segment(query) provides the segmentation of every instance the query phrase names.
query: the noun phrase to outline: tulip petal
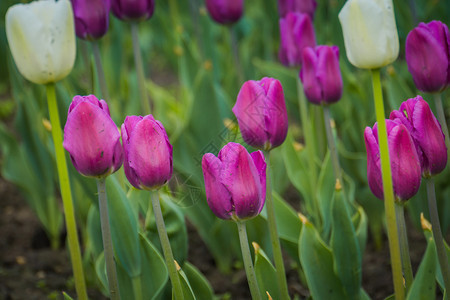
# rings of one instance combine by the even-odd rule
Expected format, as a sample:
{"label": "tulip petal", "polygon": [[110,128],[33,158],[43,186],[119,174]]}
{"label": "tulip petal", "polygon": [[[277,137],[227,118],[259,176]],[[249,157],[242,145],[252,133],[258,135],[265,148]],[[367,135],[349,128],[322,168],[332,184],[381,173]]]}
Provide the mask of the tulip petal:
{"label": "tulip petal", "polygon": [[145,117],[134,126],[129,137],[128,152],[128,158],[129,166],[136,174],[140,182],[139,187],[142,189],[152,189],[160,186],[166,183],[170,178],[172,174],[172,166],[170,154],[170,149],[168,149],[165,133],[152,117]]}
{"label": "tulip petal", "polygon": [[[86,176],[101,176],[117,169],[121,164],[122,157],[119,150],[117,150],[117,142],[120,146],[120,135],[115,124],[107,113],[97,106],[87,101],[78,103],[69,113],[67,121],[64,130],[64,141],[63,146],[69,153],[76,169],[82,174]],[[112,163],[114,157],[115,162]]]}
{"label": "tulip petal", "polygon": [[256,216],[264,200],[262,198],[262,190],[259,175],[252,158],[247,151],[242,145],[235,143],[229,143],[223,147],[219,153],[219,158],[222,162],[221,179],[222,184],[227,188],[231,195],[236,215],[239,219],[244,219]]}
{"label": "tulip petal", "polygon": [[322,88],[322,99],[327,103],[332,103],[336,102],[341,98],[342,94],[342,89],[343,84],[339,64],[339,54],[338,47],[334,46],[333,47],[325,46],[319,46],[317,50],[318,54],[317,69],[317,78]]}
{"label": "tulip petal", "polygon": [[391,164],[391,171],[395,196],[396,195],[400,200],[408,200],[417,193],[421,182],[421,169],[419,159],[412,139],[406,128],[402,123],[397,126],[393,127],[388,136],[389,152]]}
{"label": "tulip petal", "polygon": [[270,78],[263,78],[260,82],[261,86],[266,90],[266,96],[262,104],[264,107],[264,111],[265,131],[270,140],[270,149],[277,147],[283,143],[287,135],[288,127],[288,118],[283,89],[280,81]]}
{"label": "tulip petal", "polygon": [[371,127],[366,127],[364,132],[364,136],[366,148],[367,156],[367,174],[369,186],[372,192],[377,198],[382,199],[384,198],[383,193],[383,189],[381,173],[380,153],[379,152],[378,140],[373,131]]}
{"label": "tulip petal", "polygon": [[259,176],[261,185],[261,197],[263,200],[261,203],[260,207],[258,210],[258,214],[260,213],[264,206],[266,197],[266,168],[267,166],[264,155],[263,155],[262,151],[255,151],[250,154],[253,160]]}
{"label": "tulip petal", "polygon": [[323,99],[322,92],[322,88],[319,79],[316,75],[317,71],[318,71],[316,67],[318,64],[318,58],[314,49],[310,47],[306,47],[303,51],[302,60],[302,67],[300,73],[300,79],[302,80],[304,91],[306,96],[309,101],[316,104],[320,104]]}
{"label": "tulip petal", "polygon": [[233,213],[233,209],[231,197],[231,194],[221,182],[220,177],[221,170],[222,166],[222,162],[216,157],[212,153],[207,153],[203,156],[202,163],[202,167],[205,184],[205,189],[207,200],[208,205],[216,216],[223,219],[230,219]]}
{"label": "tulip petal", "polygon": [[232,110],[235,115],[236,115],[243,138],[246,142],[248,144],[258,148],[263,148],[268,138],[264,127],[265,121],[265,104],[267,96],[263,87],[256,81],[251,80],[244,83],[237,97],[237,101]]}

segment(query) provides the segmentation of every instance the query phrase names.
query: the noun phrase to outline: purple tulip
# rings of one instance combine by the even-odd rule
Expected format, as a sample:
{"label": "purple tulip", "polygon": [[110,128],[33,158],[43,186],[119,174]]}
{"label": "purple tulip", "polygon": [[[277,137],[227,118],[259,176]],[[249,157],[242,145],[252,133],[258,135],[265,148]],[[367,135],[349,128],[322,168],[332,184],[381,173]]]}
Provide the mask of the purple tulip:
{"label": "purple tulip", "polygon": [[[386,120],[386,124],[388,136],[388,143],[392,177],[394,193],[398,201],[405,201],[409,199],[417,193],[421,182],[421,170],[419,158],[412,138],[407,128],[399,121]],[[367,173],[369,186],[373,194],[378,198],[383,199],[383,189],[381,171],[380,157],[378,139],[378,133],[377,122],[373,128],[366,127],[364,134],[367,153]]]}
{"label": "purple tulip", "polygon": [[280,17],[284,18],[289,12],[293,12],[304,13],[308,14],[313,21],[314,17],[314,14],[317,6],[317,2],[314,0],[278,0],[278,5],[279,13]]}
{"label": "purple tulip", "polygon": [[243,0],[206,0],[206,6],[209,13],[212,19],[217,22],[221,24],[228,24],[236,22],[240,19],[243,13]]}
{"label": "purple tulip", "polygon": [[301,66],[302,62],[302,52],[305,47],[316,47],[316,42],[313,24],[310,17],[306,14],[301,13],[289,12],[285,17],[280,19],[279,23],[280,31],[280,45],[279,58],[282,64],[289,67],[296,66]]}
{"label": "purple tulip", "polygon": [[71,0],[73,8],[75,24],[76,34],[80,39],[95,40],[100,38],[107,33],[109,24],[110,0]]}
{"label": "purple tulip", "polygon": [[399,119],[408,129],[415,143],[417,152],[421,163],[422,174],[425,178],[440,173],[445,169],[447,162],[447,149],[445,143],[445,137],[438,121],[431,110],[427,102],[420,96],[417,97],[409,99],[401,104],[399,110],[392,111],[390,115],[390,119]]}
{"label": "purple tulip", "polygon": [[306,47],[303,51],[302,56],[303,64],[300,73],[300,77],[304,87],[304,91],[306,96],[309,101],[315,104],[327,104],[336,102],[341,98],[342,94],[343,84],[339,64],[339,48],[336,46],[317,46],[316,48]]}
{"label": "purple tulip", "polygon": [[259,81],[255,81],[251,80],[244,83],[239,92],[236,103],[232,110],[236,117],[244,140],[247,144],[259,149],[269,150],[282,144],[286,138],[288,127],[288,121],[283,89],[280,82],[276,79],[266,77]]}
{"label": "purple tulip", "polygon": [[405,50],[408,68],[418,89],[425,92],[439,92],[445,89],[450,82],[450,37],[448,27],[443,23],[439,21],[433,21],[427,24],[421,23],[407,35]]}
{"label": "purple tulip", "polygon": [[153,15],[155,3],[154,0],[111,0],[112,6],[112,10],[115,16],[120,19],[126,21],[131,20],[135,21],[139,21],[149,19]]}
{"label": "purple tulip", "polygon": [[148,115],[144,117],[140,116],[127,116],[121,127],[123,146],[125,156],[124,163],[124,168],[126,176],[130,183],[136,188],[150,190],[156,189],[163,185],[171,178],[173,170],[172,153],[172,146],[169,141],[166,131],[160,121],[154,119],[152,115]]}
{"label": "purple tulip", "polygon": [[242,145],[235,143],[229,143],[222,148],[217,157],[210,153],[204,155],[202,161],[202,166],[208,205],[216,216],[222,219],[236,219],[240,220],[252,218],[258,215],[261,211],[265,203],[266,185],[266,164],[265,159],[261,151],[257,151],[250,154],[247,151]]}
{"label": "purple tulip", "polygon": [[67,119],[64,129],[64,139],[63,146],[69,153],[73,164],[79,173],[85,176],[94,177],[103,177],[113,173],[119,169],[123,161],[123,154],[122,147],[120,143],[120,134],[113,120],[111,119],[108,106],[104,100],[99,100],[93,95],[87,96],[75,96],[69,108]]}

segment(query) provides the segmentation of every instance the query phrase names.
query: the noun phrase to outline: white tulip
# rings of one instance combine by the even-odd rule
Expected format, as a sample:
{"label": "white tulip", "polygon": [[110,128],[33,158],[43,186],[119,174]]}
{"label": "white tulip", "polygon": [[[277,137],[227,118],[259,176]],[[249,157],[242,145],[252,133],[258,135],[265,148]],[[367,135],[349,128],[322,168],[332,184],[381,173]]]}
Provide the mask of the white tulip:
{"label": "white tulip", "polygon": [[355,66],[360,68],[371,69],[383,67],[395,61],[398,56],[399,50],[399,42],[394,13],[392,0],[348,0],[339,13],[339,18],[343,31],[346,53],[349,61]]}
{"label": "white tulip", "polygon": [[71,3],[69,0],[61,0],[56,2],[53,0],[46,1],[42,0],[24,4],[19,4],[11,6],[6,13],[6,30],[7,38],[12,55],[19,71],[25,78],[34,83],[43,84],[55,82],[60,80],[67,76],[71,71],[74,64],[76,52],[75,35],[73,15]]}

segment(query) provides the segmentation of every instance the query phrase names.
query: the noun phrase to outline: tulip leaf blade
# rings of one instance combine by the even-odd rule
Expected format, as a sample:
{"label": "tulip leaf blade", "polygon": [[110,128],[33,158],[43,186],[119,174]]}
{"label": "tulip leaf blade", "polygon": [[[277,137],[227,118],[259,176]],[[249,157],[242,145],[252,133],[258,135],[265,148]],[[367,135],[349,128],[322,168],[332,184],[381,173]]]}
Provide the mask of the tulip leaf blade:
{"label": "tulip leaf blade", "polygon": [[189,262],[185,262],[183,269],[188,279],[193,292],[197,299],[202,299],[209,300],[214,298],[214,293],[212,288],[210,284],[203,274],[193,265]]}
{"label": "tulip leaf blade", "polygon": [[346,299],[347,297],[343,289],[340,278],[334,273],[334,261],[333,254],[330,248],[323,242],[313,224],[306,220],[303,224],[299,240],[299,255],[301,264],[303,268],[307,283],[313,299],[328,299],[333,300]]}
{"label": "tulip leaf blade", "polygon": [[434,299],[436,296],[436,280],[435,276],[437,265],[436,247],[435,246],[434,240],[430,240],[428,244],[415,278],[412,284],[407,296],[407,300],[417,300]]}
{"label": "tulip leaf blade", "polygon": [[279,299],[280,295],[275,267],[272,264],[270,260],[267,256],[263,249],[259,247],[256,243],[252,243],[255,251],[255,256],[254,269],[261,295],[265,295],[267,291],[275,299]]}

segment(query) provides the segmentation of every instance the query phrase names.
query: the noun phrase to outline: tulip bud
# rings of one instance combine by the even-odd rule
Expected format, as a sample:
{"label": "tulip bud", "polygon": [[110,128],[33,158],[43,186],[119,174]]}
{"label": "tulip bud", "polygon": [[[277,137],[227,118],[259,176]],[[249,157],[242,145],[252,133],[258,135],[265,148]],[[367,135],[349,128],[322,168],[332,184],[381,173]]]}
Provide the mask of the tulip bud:
{"label": "tulip bud", "polygon": [[392,111],[390,115],[390,119],[398,119],[407,127],[415,143],[417,152],[418,153],[422,169],[422,176],[427,177],[435,175],[443,171],[447,163],[447,149],[445,143],[445,137],[438,121],[431,110],[427,102],[421,96],[417,96],[402,103],[398,111]]}
{"label": "tulip bud", "polygon": [[222,219],[236,219],[240,220],[252,218],[258,215],[261,211],[265,203],[266,185],[266,163],[263,155],[261,151],[257,151],[250,154],[247,151],[242,145],[231,142],[224,146],[219,153],[217,158],[211,152],[204,155],[202,161],[202,166],[205,184],[205,188],[208,205],[216,216]]}
{"label": "tulip bud", "polygon": [[73,14],[70,1],[66,0],[52,1],[35,1],[28,4],[17,4],[10,7],[5,16],[6,32],[8,41],[11,52],[19,72],[28,80],[34,83],[41,84],[53,83],[62,79],[70,73],[74,65],[76,50]]}
{"label": "tulip bud", "polygon": [[399,50],[399,42],[394,13],[392,0],[347,0],[339,14],[339,19],[343,30],[344,40],[348,60],[355,66],[360,68],[371,69],[383,67],[395,61],[398,56]]}
{"label": "tulip bud", "polygon": [[221,24],[228,24],[237,22],[241,17],[243,13],[243,0],[206,0],[206,6],[209,13],[212,19],[217,22]]}
{"label": "tulip bud", "polygon": [[269,150],[282,144],[286,138],[288,127],[288,121],[283,89],[280,82],[276,79],[266,77],[259,81],[255,81],[251,80],[244,83],[239,92],[236,103],[232,110],[236,117],[244,140],[247,144],[260,149]]}
{"label": "tulip bud", "polygon": [[280,45],[279,58],[282,64],[289,67],[296,66],[301,66],[302,62],[302,52],[305,47],[316,47],[316,42],[313,24],[310,17],[306,14],[289,12],[285,17],[280,19],[279,23],[280,31]]}
{"label": "tulip bud", "polygon": [[[405,201],[409,199],[417,193],[421,182],[421,169],[418,155],[413,141],[405,125],[398,121],[386,120],[386,124],[388,136],[388,143],[392,178],[394,193],[398,201]],[[373,128],[366,127],[364,134],[367,153],[367,174],[369,186],[373,194],[378,198],[383,199],[383,188],[381,170],[381,165],[379,148],[377,122]]]}
{"label": "tulip bud", "polygon": [[73,6],[76,34],[79,38],[89,40],[95,40],[100,38],[107,33],[109,24],[110,0],[71,0]]}
{"label": "tulip bud", "polygon": [[308,47],[303,50],[303,56],[302,54],[303,64],[300,73],[300,77],[303,84],[305,95],[309,101],[315,104],[327,104],[337,102],[342,96],[343,83],[339,66],[339,48],[336,46],[319,46],[315,48]]}
{"label": "tulip bud", "polygon": [[64,139],[63,146],[69,153],[73,164],[79,173],[85,176],[98,178],[107,176],[118,170],[122,164],[123,160],[123,153],[120,141],[120,134],[113,120],[111,119],[108,106],[104,100],[99,100],[93,95],[87,96],[75,96],[69,108],[67,119],[64,129]]}
{"label": "tulip bud", "polygon": [[431,93],[435,92],[439,92],[445,89],[450,82],[450,37],[447,25],[439,21],[433,21],[427,24],[421,23],[407,35],[405,51],[408,68],[418,89],[422,91]]}
{"label": "tulip bud", "polygon": [[155,5],[154,0],[111,0],[113,14],[118,18],[125,21],[140,21],[148,19],[153,15],[154,11],[154,7]]}
{"label": "tulip bud", "polygon": [[313,21],[314,17],[314,14],[317,6],[317,2],[314,0],[278,0],[278,5],[279,13],[280,17],[284,18],[289,12],[293,12],[304,13],[308,14]]}
{"label": "tulip bud", "polygon": [[125,174],[129,181],[135,188],[149,190],[156,189],[165,184],[171,178],[173,170],[172,153],[172,146],[169,141],[166,131],[160,121],[154,119],[152,115],[148,115],[144,117],[140,116],[127,116],[121,127],[121,131],[124,151],[125,156],[124,165]]}

